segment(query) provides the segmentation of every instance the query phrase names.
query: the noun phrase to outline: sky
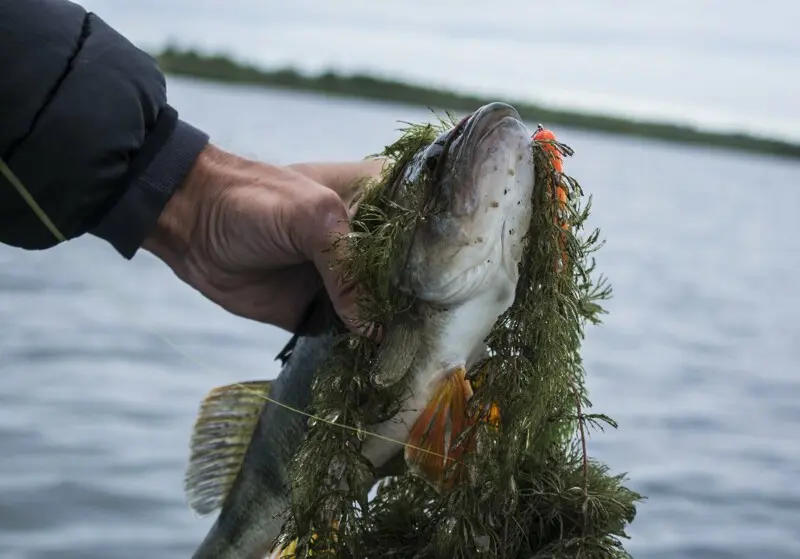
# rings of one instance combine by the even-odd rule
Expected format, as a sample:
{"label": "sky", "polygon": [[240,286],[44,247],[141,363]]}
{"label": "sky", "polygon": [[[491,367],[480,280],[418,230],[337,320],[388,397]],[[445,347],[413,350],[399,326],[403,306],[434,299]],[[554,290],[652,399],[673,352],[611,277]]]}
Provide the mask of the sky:
{"label": "sky", "polygon": [[750,1],[734,0],[563,0],[559,2],[532,0],[479,1],[407,0],[392,3],[361,0],[296,0],[279,2],[270,0],[79,0],[82,5],[95,12],[140,47],[155,50],[169,42],[225,54],[266,67],[291,66],[310,71],[329,69],[351,72],[360,71],[469,92],[613,114],[688,123],[719,130],[739,130],[800,141],[800,32],[800,2],[793,0]]}

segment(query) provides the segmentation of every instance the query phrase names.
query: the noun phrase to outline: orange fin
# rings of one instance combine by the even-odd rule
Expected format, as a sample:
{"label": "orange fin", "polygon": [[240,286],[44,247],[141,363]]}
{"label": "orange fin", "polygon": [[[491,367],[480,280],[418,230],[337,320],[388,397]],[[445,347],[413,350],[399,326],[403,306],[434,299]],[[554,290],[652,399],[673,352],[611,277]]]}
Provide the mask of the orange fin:
{"label": "orange fin", "polygon": [[472,395],[472,389],[466,379],[466,371],[462,366],[451,371],[440,381],[433,396],[410,430],[405,451],[406,462],[411,470],[438,488],[448,484],[446,479],[447,469],[455,459],[453,445],[468,425],[467,410],[467,403]]}
{"label": "orange fin", "polygon": [[[405,458],[410,470],[427,481],[439,491],[450,488],[464,477],[465,471],[460,464],[465,454],[474,450],[474,436],[458,444],[460,436],[480,419],[496,427],[500,425],[500,411],[498,406],[494,403],[470,416],[467,412],[467,405],[473,393],[472,384],[466,377],[466,371],[462,366],[451,371],[440,381],[432,398],[410,430],[406,443]],[[484,369],[476,380],[480,383],[486,374]]]}

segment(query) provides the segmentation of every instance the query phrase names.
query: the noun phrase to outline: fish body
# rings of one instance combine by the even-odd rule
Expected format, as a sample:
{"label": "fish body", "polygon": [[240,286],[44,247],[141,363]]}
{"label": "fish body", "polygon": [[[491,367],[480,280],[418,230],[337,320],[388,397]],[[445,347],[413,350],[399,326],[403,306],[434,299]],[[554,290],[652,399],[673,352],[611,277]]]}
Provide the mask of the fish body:
{"label": "fish body", "polygon": [[[514,107],[501,103],[491,103],[478,109],[417,153],[394,184],[394,197],[399,204],[411,201],[411,188],[426,174],[425,199],[431,209],[416,223],[403,267],[396,273],[395,286],[413,296],[414,306],[387,324],[372,382],[384,386],[408,379],[398,415],[368,429],[380,437],[367,437],[361,451],[379,473],[395,467],[399,460],[436,486],[444,484],[444,460],[458,451],[449,445],[466,425],[466,403],[472,394],[465,372],[485,355],[485,340],[500,315],[514,302],[525,238],[531,218],[535,178],[531,136]],[[276,400],[296,410],[308,409],[315,372],[330,356],[335,337],[345,330],[328,303],[314,306],[314,323],[327,325],[319,334],[296,335],[280,376],[270,383],[257,381],[215,389],[205,400],[192,439],[192,455],[187,475],[187,489],[193,509],[205,514],[221,507],[220,515],[193,558],[197,559],[250,559],[267,554],[284,521],[277,516],[289,505],[286,468],[302,442],[309,418],[277,404]],[[386,439],[406,442],[404,448]]]}
{"label": "fish body", "polygon": [[[269,552],[273,541],[279,534],[283,522],[279,515],[289,506],[286,484],[287,465],[299,447],[308,428],[307,417],[289,409],[306,410],[311,402],[311,388],[317,368],[329,357],[339,325],[317,335],[298,337],[290,356],[276,379],[270,382],[243,383],[219,388],[221,396],[216,400],[214,391],[205,399],[206,406],[196,424],[192,444],[193,454],[187,474],[187,491],[193,509],[205,515],[218,508],[222,510],[208,534],[194,555],[194,559],[238,559],[261,558]],[[242,423],[239,431],[231,427],[237,422]],[[277,405],[273,401],[283,402],[287,407]],[[254,418],[256,423],[247,431]]]}

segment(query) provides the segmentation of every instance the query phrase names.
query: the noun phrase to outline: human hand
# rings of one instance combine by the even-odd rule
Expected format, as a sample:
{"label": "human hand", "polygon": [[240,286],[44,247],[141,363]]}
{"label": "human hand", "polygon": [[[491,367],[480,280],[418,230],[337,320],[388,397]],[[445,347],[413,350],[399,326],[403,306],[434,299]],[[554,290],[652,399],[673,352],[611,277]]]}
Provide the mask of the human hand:
{"label": "human hand", "polygon": [[274,325],[294,332],[314,294],[324,286],[344,323],[353,331],[364,331],[365,326],[359,324],[356,311],[357,287],[344,281],[338,269],[344,245],[333,246],[337,236],[348,233],[353,201],[365,179],[375,177],[381,172],[383,160],[367,160],[353,163],[303,164],[281,167],[243,159],[209,145],[203,152],[184,183],[166,206],[155,229],[143,246],[166,262],[179,277],[208,298],[234,314]]}

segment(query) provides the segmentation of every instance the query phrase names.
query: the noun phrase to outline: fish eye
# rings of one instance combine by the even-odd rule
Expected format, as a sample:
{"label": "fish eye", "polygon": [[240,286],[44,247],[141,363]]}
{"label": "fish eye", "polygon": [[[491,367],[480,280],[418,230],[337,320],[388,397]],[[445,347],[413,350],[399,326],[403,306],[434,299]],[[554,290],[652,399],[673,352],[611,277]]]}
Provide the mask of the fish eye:
{"label": "fish eye", "polygon": [[437,167],[439,160],[439,155],[440,154],[436,153],[426,158],[425,163],[426,169],[431,172],[435,171]]}
{"label": "fish eye", "polygon": [[424,163],[426,169],[430,172],[434,172],[439,164],[440,157],[443,151],[443,145],[438,143],[434,143],[429,149],[426,157]]}

